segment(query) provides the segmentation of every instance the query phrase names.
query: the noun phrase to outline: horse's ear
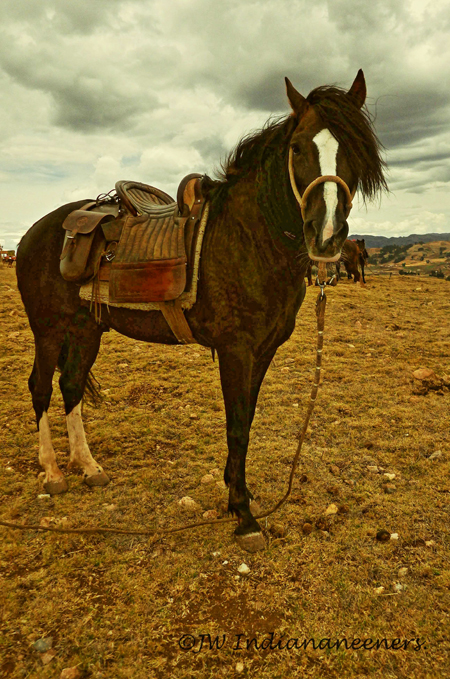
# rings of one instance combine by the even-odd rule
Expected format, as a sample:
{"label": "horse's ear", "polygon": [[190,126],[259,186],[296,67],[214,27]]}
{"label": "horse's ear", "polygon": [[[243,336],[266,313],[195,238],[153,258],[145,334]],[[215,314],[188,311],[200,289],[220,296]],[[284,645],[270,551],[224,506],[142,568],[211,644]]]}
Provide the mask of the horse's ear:
{"label": "horse's ear", "polygon": [[356,77],[350,89],[347,93],[347,96],[350,97],[358,108],[362,107],[365,101],[366,97],[366,85],[364,76],[363,72],[360,68]]}
{"label": "horse's ear", "polygon": [[294,87],[290,81],[287,77],[285,77],[287,96],[291,107],[294,113],[300,119],[305,113],[309,106],[307,101]]}

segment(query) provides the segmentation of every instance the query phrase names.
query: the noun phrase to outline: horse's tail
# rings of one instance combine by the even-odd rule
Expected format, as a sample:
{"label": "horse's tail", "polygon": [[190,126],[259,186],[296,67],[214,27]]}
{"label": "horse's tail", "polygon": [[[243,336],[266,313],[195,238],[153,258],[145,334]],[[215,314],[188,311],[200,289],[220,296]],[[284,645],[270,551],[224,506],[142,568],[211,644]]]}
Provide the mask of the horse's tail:
{"label": "horse's tail", "polygon": [[[101,385],[95,377],[92,371],[90,371],[87,378],[83,395],[83,399],[86,403],[95,407],[99,406],[103,399],[100,389]],[[57,363],[57,370],[62,372],[68,359],[70,344],[70,338],[68,334],[66,334],[63,344],[61,348]]]}

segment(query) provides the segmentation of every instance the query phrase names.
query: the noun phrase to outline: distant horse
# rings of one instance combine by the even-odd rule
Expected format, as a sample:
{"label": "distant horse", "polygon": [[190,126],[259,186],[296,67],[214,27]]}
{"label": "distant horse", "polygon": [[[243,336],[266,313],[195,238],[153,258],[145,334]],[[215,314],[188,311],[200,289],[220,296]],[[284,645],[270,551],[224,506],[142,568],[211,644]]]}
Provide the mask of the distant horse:
{"label": "distant horse", "polygon": [[361,282],[365,284],[364,268],[368,258],[368,254],[365,245],[364,239],[360,240],[349,240],[347,239],[342,248],[340,261],[337,266],[340,276],[340,264],[343,263],[347,273],[347,278],[351,280],[353,275],[354,283]]}
{"label": "distant horse", "polygon": [[[367,93],[363,74],[360,70],[349,91],[327,86],[315,88],[305,99],[286,78],[287,95],[293,113],[275,121],[270,120],[262,130],[243,138],[225,162],[220,179],[204,178],[202,189],[211,209],[201,251],[199,297],[185,316],[198,344],[217,350],[225,408],[228,451],[224,479],[229,489],[229,510],[240,519],[235,533],[244,549],[256,550],[264,546],[261,529],[249,509],[250,494],[246,486],[245,465],[250,431],[260,386],[278,347],[291,336],[306,289],[304,277],[310,256],[314,261],[337,261],[348,231],[347,218],[356,189],[371,200],[386,185],[379,143],[366,110],[361,110]],[[171,345],[179,343],[160,311],[145,311],[102,305],[100,323],[96,322],[87,302],[80,299],[79,286],[61,278],[59,261],[64,239],[63,220],[74,210],[83,207],[85,200],[62,206],[37,222],[23,238],[19,246],[17,264],[18,285],[35,339],[35,359],[29,383],[39,431],[39,461],[45,472],[44,489],[52,494],[64,492],[68,487],[54,455],[47,413],[52,392],[52,378],[57,364],[61,371],[59,382],[64,400],[70,447],[70,465],[80,466],[88,485],[105,485],[110,480],[91,454],[83,429],[80,404],[103,332],[110,328],[135,339]]]}

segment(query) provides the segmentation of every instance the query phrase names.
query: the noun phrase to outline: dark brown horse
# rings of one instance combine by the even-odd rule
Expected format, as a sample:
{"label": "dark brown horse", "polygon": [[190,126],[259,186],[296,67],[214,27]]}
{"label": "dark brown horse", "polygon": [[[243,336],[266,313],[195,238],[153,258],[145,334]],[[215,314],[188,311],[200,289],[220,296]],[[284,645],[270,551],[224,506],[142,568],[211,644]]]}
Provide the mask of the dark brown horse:
{"label": "dark brown horse", "polygon": [[[203,179],[203,191],[210,205],[209,219],[203,243],[197,303],[185,314],[197,343],[217,351],[226,412],[228,453],[224,476],[229,492],[229,510],[240,519],[235,533],[243,547],[252,550],[264,546],[261,528],[250,512],[245,465],[250,430],[261,383],[278,347],[290,337],[305,294],[304,276],[310,257],[317,261],[337,261],[348,231],[347,220],[351,197],[357,188],[369,199],[386,187],[379,145],[366,110],[362,109],[367,91],[361,70],[348,92],[336,87],[318,87],[304,98],[286,78],[287,94],[292,110],[290,115],[267,124],[263,130],[241,140],[224,165],[220,180]],[[18,284],[35,339],[35,360],[29,383],[38,426],[40,445],[39,460],[45,472],[45,489],[52,494],[66,491],[67,484],[56,462],[47,416],[52,390],[52,378],[57,365],[61,371],[59,382],[65,405],[70,447],[70,464],[82,468],[87,485],[105,485],[110,479],[91,455],[82,424],[80,404],[103,332],[110,328],[135,339],[172,345],[178,343],[161,312],[101,306],[101,323],[97,323],[86,302],[80,300],[78,284],[66,282],[60,275],[59,260],[64,238],[62,223],[69,213],[85,204],[86,200],[62,206],[33,225],[21,241],[17,261]]]}
{"label": "dark brown horse", "polygon": [[338,270],[340,275],[340,264],[343,263],[347,273],[347,278],[351,280],[353,275],[354,282],[356,283],[362,279],[362,284],[365,284],[364,268],[368,258],[368,254],[365,245],[364,239],[360,240],[351,240],[347,239],[342,248],[341,257],[338,266]]}

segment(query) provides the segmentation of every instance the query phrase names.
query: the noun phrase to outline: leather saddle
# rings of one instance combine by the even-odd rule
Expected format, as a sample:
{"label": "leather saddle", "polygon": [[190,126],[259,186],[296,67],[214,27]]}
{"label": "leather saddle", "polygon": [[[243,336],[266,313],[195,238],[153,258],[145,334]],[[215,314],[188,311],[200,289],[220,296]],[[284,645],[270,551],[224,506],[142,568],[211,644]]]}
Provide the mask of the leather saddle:
{"label": "leather saddle", "polygon": [[166,302],[177,299],[183,292],[189,290],[192,283],[193,262],[196,237],[205,202],[201,189],[202,175],[190,174],[181,181],[176,201],[160,189],[138,182],[120,181],[115,184],[115,195],[107,194],[69,214],[62,225],[66,232],[60,260],[61,275],[67,280],[82,285],[92,280],[109,281],[109,302],[118,303]]}

